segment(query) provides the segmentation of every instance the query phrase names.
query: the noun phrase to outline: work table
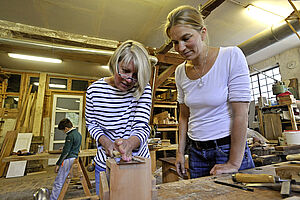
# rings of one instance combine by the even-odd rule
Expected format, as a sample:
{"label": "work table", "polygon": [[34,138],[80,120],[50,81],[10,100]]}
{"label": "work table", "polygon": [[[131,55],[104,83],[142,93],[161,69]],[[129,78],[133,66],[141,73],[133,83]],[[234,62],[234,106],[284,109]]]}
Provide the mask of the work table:
{"label": "work table", "polygon": [[[251,199],[255,200],[262,199],[270,199],[274,200],[278,199],[282,199],[280,193],[280,188],[277,188],[278,190],[271,189],[266,187],[250,187],[255,189],[253,192],[224,185],[218,184],[214,182],[216,180],[224,182],[233,183],[231,174],[222,174],[222,175],[202,177],[201,178],[184,180],[157,185],[158,195],[158,200],[166,200],[203,199],[247,199],[247,200]],[[270,165],[242,171],[246,173],[261,174],[266,174],[275,175],[275,167],[284,163],[274,165]],[[292,192],[292,196],[300,196],[300,193]]]}

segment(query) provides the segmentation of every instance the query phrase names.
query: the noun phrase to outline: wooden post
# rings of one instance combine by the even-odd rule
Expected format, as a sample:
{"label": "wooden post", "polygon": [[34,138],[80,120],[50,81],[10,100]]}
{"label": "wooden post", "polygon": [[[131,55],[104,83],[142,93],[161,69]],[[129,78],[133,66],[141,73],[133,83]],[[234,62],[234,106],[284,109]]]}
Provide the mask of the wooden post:
{"label": "wooden post", "polygon": [[45,93],[46,81],[46,73],[41,73],[40,75],[39,82],[38,93],[37,97],[35,113],[34,118],[33,127],[33,131],[32,131],[34,136],[40,136],[41,130],[42,119],[43,109],[44,97]]}

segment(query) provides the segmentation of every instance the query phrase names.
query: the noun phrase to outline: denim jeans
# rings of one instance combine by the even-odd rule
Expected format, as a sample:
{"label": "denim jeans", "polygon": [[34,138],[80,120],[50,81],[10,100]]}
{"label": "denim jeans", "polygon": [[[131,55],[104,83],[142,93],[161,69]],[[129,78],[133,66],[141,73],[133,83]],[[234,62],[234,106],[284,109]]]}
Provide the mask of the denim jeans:
{"label": "denim jeans", "polygon": [[[204,149],[199,150],[192,146],[190,146],[189,153],[189,166],[190,174],[191,178],[195,178],[204,176],[208,176],[210,175],[210,171],[215,164],[223,164],[227,162],[229,160],[230,144],[227,144],[219,146],[216,144],[216,148]],[[239,170],[249,169],[255,167],[254,162],[253,162],[250,150],[247,144],[246,143],[246,148],[244,154],[243,160],[241,166]]]}
{"label": "denim jeans", "polygon": [[102,171],[106,171],[106,169],[101,167],[100,166],[96,164],[95,167],[95,180],[96,194],[99,195],[100,178],[100,172]]}
{"label": "denim jeans", "polygon": [[75,158],[64,159],[62,166],[60,166],[58,173],[53,184],[51,196],[50,194],[50,200],[54,200],[58,199],[59,196],[62,188],[71,168],[73,163],[75,159]]}

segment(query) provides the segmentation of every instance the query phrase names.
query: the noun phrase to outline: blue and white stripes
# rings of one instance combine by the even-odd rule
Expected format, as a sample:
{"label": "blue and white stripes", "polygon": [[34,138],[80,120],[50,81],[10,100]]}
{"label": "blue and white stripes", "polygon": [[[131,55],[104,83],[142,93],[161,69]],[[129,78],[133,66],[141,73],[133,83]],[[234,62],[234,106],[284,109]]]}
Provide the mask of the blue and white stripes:
{"label": "blue and white stripes", "polygon": [[134,156],[150,157],[147,142],[150,132],[150,126],[148,125],[150,117],[151,103],[151,89],[149,83],[146,87],[144,92],[138,101],[133,96],[134,88],[125,92],[119,90],[111,86],[101,78],[89,87],[86,94],[86,109],[85,111],[86,125],[91,136],[96,140],[98,149],[97,155],[94,159],[97,164],[104,168],[105,168],[106,156],[104,148],[98,143],[99,139],[103,134],[113,141],[120,138],[126,139],[132,136],[137,136],[141,143],[140,148],[133,151]]}

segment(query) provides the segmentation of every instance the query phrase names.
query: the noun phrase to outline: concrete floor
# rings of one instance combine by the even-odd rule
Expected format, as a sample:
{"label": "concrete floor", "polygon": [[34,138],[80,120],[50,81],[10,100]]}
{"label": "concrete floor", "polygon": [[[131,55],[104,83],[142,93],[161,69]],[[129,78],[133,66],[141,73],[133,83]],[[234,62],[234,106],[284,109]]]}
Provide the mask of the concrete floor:
{"label": "concrete floor", "polygon": [[[5,177],[0,178],[0,200],[33,200],[33,195],[39,188],[43,187],[47,188],[51,192],[53,182],[54,182],[56,175],[54,171],[54,166],[48,166],[42,170],[42,171],[26,175],[22,177],[10,178],[3,178]],[[81,197],[85,196],[85,195],[80,183],[72,183],[72,181],[65,196],[65,199],[69,199]],[[157,164],[157,171],[153,174],[156,179],[156,184],[160,184],[162,182],[161,175],[161,164],[159,160]],[[90,191],[94,196],[96,193],[95,189],[94,172],[87,172],[93,187]]]}

